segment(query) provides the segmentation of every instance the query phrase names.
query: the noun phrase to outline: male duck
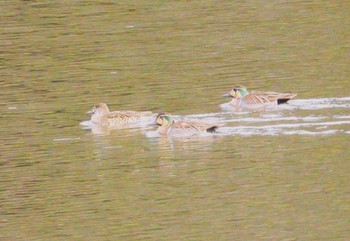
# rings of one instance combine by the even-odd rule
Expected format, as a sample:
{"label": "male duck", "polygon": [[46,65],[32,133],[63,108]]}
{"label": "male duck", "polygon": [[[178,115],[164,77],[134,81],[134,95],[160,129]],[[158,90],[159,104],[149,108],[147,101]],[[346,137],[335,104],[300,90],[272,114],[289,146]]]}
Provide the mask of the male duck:
{"label": "male duck", "polygon": [[133,111],[118,111],[110,112],[108,106],[104,103],[100,103],[95,105],[91,111],[87,112],[87,114],[91,114],[91,122],[94,124],[106,127],[121,126],[132,124],[135,124],[142,121],[141,118],[144,117],[153,117],[154,119],[154,115],[152,112],[148,111],[139,112]]}
{"label": "male duck", "polygon": [[290,93],[283,93],[268,91],[269,92],[259,91],[254,91],[250,93],[248,91],[244,86],[237,85],[232,88],[230,92],[224,95],[226,97],[232,97],[230,104],[238,110],[253,110],[262,109],[268,106],[273,106],[285,103],[296,96],[297,94],[289,92]]}
{"label": "male duck", "polygon": [[207,132],[212,133],[216,131],[219,126],[220,125],[215,125],[201,122],[197,121],[177,121],[175,122],[173,118],[169,115],[160,113],[157,117],[156,120],[157,125],[159,126],[157,130],[160,135],[169,136],[189,136],[202,132]]}

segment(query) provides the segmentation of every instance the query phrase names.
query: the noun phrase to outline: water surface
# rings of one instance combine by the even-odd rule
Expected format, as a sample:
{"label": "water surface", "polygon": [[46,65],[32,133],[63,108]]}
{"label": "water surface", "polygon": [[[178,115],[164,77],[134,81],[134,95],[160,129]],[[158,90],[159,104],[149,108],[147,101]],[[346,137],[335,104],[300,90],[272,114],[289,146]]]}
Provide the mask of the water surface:
{"label": "water surface", "polygon": [[[0,188],[0,237],[5,240],[349,240],[349,142],[350,128],[349,33],[349,10],[347,1],[330,2],[310,1],[219,1],[155,1],[142,3],[135,1],[15,1],[0,2],[0,81],[2,88],[0,100],[1,167]],[[156,135],[154,127],[108,130],[86,128],[78,124],[90,118],[84,113],[100,102],[106,102],[112,110],[145,110],[169,112],[179,118],[191,118],[224,124],[217,134],[186,138],[163,138]],[[252,90],[294,91],[299,95],[287,105],[262,112],[235,113],[228,109],[222,96],[235,84],[241,84]]]}

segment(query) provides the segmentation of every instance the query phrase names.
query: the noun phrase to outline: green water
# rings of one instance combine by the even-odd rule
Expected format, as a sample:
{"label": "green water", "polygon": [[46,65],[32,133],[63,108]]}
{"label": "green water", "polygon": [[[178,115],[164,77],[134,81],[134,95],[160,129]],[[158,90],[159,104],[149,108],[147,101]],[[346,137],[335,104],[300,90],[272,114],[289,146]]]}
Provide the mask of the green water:
{"label": "green water", "polygon": [[[0,240],[318,240],[350,240],[349,152],[350,116],[349,5],[347,1],[255,1],[22,1],[0,1],[0,133],[1,137],[0,154]],[[90,118],[84,113],[100,102],[107,102],[111,109],[166,111],[176,115],[191,115],[200,119],[225,123],[222,134],[184,139],[161,138],[153,134],[155,127],[115,130],[97,133],[78,124]],[[256,90],[292,91],[298,93],[296,100],[286,107],[264,113],[232,113],[218,106],[228,101],[220,96],[234,84],[241,84]]]}

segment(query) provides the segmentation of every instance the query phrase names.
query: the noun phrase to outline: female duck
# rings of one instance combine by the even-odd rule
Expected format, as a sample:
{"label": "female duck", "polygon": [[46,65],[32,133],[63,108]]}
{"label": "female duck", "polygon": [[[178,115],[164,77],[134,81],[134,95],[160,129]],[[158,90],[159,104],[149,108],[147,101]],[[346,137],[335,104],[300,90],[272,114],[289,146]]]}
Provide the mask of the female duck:
{"label": "female duck", "polygon": [[145,111],[146,112],[126,111],[118,111],[110,112],[108,106],[104,103],[100,103],[96,105],[95,105],[91,111],[87,112],[87,114],[92,114],[91,118],[91,122],[94,124],[106,127],[118,126],[122,126],[131,124],[135,124],[142,121],[141,118],[144,117],[152,117],[155,115],[151,112]]}
{"label": "female duck", "polygon": [[244,86],[234,86],[230,92],[224,96],[228,97],[232,97],[230,104],[238,110],[251,110],[262,109],[268,106],[275,106],[280,104],[285,103],[296,96],[298,94],[290,93],[282,93],[269,91],[269,92],[258,91],[254,91],[250,94]]}
{"label": "female duck", "polygon": [[156,122],[159,126],[157,130],[160,135],[169,136],[189,136],[202,132],[207,132],[212,133],[216,131],[219,126],[220,125],[214,125],[196,121],[181,121],[175,122],[171,116],[169,115],[163,114],[159,114],[156,119]]}

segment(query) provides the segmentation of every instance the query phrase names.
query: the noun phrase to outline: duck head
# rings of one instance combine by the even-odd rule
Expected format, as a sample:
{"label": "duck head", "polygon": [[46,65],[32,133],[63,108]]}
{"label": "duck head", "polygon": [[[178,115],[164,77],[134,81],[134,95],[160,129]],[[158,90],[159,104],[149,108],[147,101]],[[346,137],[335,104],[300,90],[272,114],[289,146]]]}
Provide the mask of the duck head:
{"label": "duck head", "polygon": [[236,85],[238,86],[234,86],[229,93],[222,95],[225,97],[230,97],[235,98],[237,99],[242,98],[248,94],[249,94],[249,93],[246,88],[247,87]]}
{"label": "duck head", "polygon": [[104,103],[98,103],[100,104],[96,104],[91,111],[88,111],[87,114],[95,115],[97,116],[101,116],[108,115],[110,112],[108,106]]}
{"label": "duck head", "polygon": [[174,123],[174,121],[172,117],[171,116],[160,113],[156,118],[156,124],[160,126],[169,126]]}

